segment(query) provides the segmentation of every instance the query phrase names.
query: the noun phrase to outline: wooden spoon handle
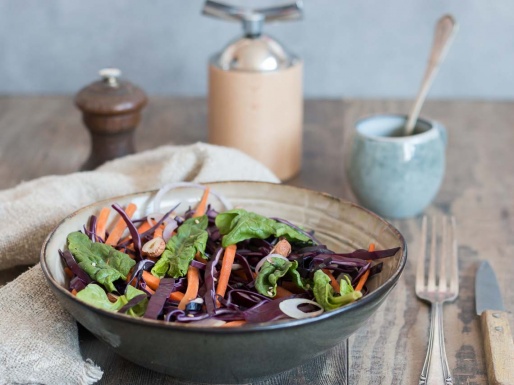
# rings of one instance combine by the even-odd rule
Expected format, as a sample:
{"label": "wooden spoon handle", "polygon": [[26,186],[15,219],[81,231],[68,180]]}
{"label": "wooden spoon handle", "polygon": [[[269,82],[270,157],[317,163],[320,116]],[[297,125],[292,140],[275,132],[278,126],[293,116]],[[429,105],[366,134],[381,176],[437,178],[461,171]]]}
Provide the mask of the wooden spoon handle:
{"label": "wooden spoon handle", "polygon": [[439,19],[436,25],[434,38],[427,67],[417,96],[414,104],[410,112],[408,121],[405,127],[405,135],[411,135],[413,131],[421,109],[429,90],[441,64],[445,57],[453,37],[457,29],[457,25],[454,19],[451,15],[445,15]]}
{"label": "wooden spoon handle", "polygon": [[510,329],[506,312],[486,310],[481,315],[481,325],[484,342],[485,355],[489,384],[494,385],[510,385],[514,384],[514,347],[513,338]]}

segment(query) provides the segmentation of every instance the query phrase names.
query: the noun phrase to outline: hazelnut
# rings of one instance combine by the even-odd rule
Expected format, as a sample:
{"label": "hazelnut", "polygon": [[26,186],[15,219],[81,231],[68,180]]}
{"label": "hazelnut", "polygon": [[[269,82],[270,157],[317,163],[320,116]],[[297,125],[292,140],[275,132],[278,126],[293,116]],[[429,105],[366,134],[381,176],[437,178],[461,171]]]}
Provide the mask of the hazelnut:
{"label": "hazelnut", "polygon": [[291,253],[291,246],[289,242],[285,239],[281,239],[274,247],[271,251],[270,254],[278,254],[283,256],[286,257]]}
{"label": "hazelnut", "polygon": [[144,256],[148,257],[152,257],[152,258],[161,256],[165,249],[166,245],[165,240],[161,237],[156,237],[144,244],[141,251]]}

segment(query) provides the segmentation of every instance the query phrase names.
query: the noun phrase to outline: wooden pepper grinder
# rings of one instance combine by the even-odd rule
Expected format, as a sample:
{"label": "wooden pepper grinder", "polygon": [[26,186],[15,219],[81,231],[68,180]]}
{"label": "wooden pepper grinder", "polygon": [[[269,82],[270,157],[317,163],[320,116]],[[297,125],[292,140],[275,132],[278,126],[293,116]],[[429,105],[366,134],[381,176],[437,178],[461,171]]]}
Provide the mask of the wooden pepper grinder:
{"label": "wooden pepper grinder", "polygon": [[112,159],[134,153],[133,135],[136,127],[139,123],[142,109],[147,104],[147,97],[143,90],[128,81],[120,80],[121,70],[113,68],[107,68],[99,71],[101,79],[85,87],[78,92],[75,98],[75,104],[82,111],[84,123],[90,132],[92,143],[91,153],[87,161],[82,165],[81,170],[91,170]]}

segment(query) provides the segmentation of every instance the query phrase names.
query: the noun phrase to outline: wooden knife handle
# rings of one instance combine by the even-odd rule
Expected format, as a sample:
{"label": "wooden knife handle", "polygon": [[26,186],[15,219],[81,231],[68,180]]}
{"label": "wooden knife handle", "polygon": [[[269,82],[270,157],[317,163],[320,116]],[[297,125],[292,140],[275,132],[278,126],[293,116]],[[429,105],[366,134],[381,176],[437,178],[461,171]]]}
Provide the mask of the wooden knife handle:
{"label": "wooden knife handle", "polygon": [[514,385],[514,344],[506,312],[486,310],[481,315],[481,324],[484,340],[485,357],[486,361],[489,384],[494,385]]}

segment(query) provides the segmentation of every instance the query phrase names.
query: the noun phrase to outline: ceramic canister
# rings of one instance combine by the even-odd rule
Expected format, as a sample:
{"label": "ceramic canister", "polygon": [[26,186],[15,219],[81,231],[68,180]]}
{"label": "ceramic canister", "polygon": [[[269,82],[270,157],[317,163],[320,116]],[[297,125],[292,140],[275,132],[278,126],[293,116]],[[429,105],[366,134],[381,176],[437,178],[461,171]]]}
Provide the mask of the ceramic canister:
{"label": "ceramic canister", "polygon": [[236,148],[244,152],[265,165],[282,180],[287,180],[299,172],[301,165],[303,120],[302,61],[290,53],[274,39],[261,32],[265,21],[300,18],[303,5],[300,0],[290,5],[264,9],[246,9],[235,8],[211,1],[207,1],[204,8],[204,14],[228,20],[236,20],[243,23],[244,35],[230,43],[220,52],[212,57],[209,63],[208,117],[208,138],[210,143]]}
{"label": "ceramic canister", "polygon": [[407,117],[394,115],[382,115],[369,117],[358,121],[354,128],[346,161],[346,172],[350,186],[360,204],[380,215],[391,218],[400,218],[411,217],[421,213],[432,202],[440,188],[445,172],[445,155],[447,136],[445,128],[440,124],[434,121],[418,119],[413,136],[401,136]]}

